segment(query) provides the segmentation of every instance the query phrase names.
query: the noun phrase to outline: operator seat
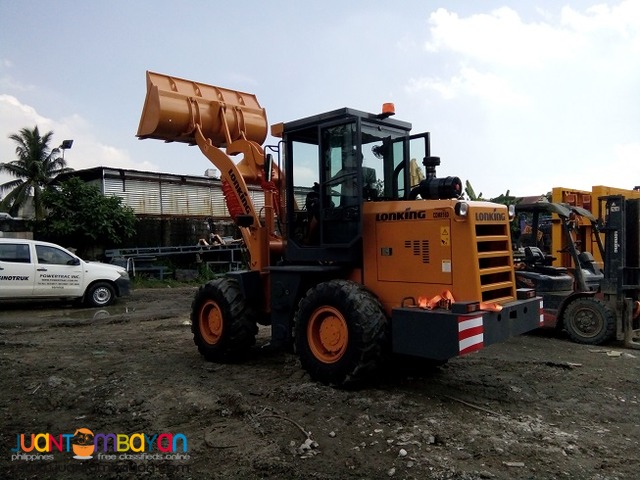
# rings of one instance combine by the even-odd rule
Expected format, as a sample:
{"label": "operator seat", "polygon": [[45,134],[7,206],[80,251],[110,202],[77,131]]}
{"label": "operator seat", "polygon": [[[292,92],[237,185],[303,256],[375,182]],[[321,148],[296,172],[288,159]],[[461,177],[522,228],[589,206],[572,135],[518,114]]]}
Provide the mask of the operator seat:
{"label": "operator seat", "polygon": [[552,262],[556,258],[551,255],[545,254],[539,247],[525,247],[524,251],[525,255],[524,262],[538,272],[547,275],[556,276],[567,272],[567,268],[563,267],[558,267],[552,266]]}
{"label": "operator seat", "polygon": [[525,262],[531,265],[549,265],[553,259],[551,256],[549,259],[546,256],[539,247],[528,246],[524,248],[525,258]]}

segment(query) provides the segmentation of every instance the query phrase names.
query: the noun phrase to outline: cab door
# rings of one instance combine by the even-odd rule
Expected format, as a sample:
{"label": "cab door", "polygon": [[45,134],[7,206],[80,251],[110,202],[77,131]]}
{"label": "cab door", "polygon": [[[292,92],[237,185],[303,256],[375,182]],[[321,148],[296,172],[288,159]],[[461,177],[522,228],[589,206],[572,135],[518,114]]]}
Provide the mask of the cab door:
{"label": "cab door", "polygon": [[35,266],[32,260],[32,254],[28,243],[23,243],[18,240],[14,243],[0,243],[0,298],[13,298],[18,299],[30,297],[33,293],[35,274]]}
{"label": "cab door", "polygon": [[33,293],[35,297],[79,297],[83,295],[83,269],[82,262],[76,257],[62,249],[54,246],[46,245],[35,245],[37,260],[35,275],[36,278]]}

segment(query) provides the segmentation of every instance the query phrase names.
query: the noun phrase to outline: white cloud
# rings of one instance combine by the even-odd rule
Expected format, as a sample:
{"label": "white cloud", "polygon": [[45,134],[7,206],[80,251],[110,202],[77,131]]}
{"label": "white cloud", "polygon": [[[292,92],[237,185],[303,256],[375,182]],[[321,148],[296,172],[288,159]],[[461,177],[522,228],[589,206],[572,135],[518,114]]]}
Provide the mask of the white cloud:
{"label": "white cloud", "polygon": [[[66,165],[77,170],[99,166],[106,166],[118,168],[128,168],[142,170],[154,170],[158,167],[150,162],[134,162],[127,151],[105,144],[92,133],[96,128],[79,115],[74,115],[57,120],[48,118],[41,115],[32,107],[21,103],[16,97],[9,95],[0,95],[0,122],[3,126],[3,135],[0,139],[0,162],[9,162],[15,159],[15,143],[7,137],[11,134],[18,133],[21,128],[32,128],[37,125],[42,133],[53,131],[54,135],[51,147],[56,147],[65,139],[74,139],[73,147],[65,152]],[[0,185],[14,178],[5,174],[0,174]]]}
{"label": "white cloud", "polygon": [[637,35],[640,28],[640,3],[635,0],[628,0],[622,2],[618,5],[610,7],[606,4],[595,5],[587,9],[585,15],[567,6],[563,7],[561,11],[561,20],[562,24],[577,32],[590,33],[602,30],[611,30],[626,38],[632,38]]}
{"label": "white cloud", "polygon": [[[441,152],[452,165],[457,165],[478,191],[492,197],[509,189],[518,196],[544,193],[559,185],[587,190],[597,184],[629,189],[640,182],[640,156],[636,134],[640,129],[638,80],[640,76],[640,63],[636,61],[640,52],[640,2],[633,0],[594,6],[583,10],[565,7],[554,12],[533,9],[535,17],[524,17],[518,6],[465,16],[441,8],[429,16],[428,38],[425,43],[423,65],[405,85],[406,94],[418,100],[429,97],[429,116],[435,120]],[[472,163],[463,157],[467,149],[475,152]]]}
{"label": "white cloud", "polygon": [[603,170],[602,174],[606,179],[600,184],[615,186],[622,185],[622,188],[633,188],[640,185],[640,143],[631,143],[625,144],[615,145],[612,153],[613,160],[607,162],[607,168]]}
{"label": "white cloud", "polygon": [[[631,143],[633,144],[615,145],[610,150],[604,153],[603,158],[597,159],[589,159],[580,166],[576,163],[568,162],[568,164],[557,168],[549,168],[546,180],[547,188],[562,186],[580,190],[591,190],[593,186],[601,185],[625,189],[632,189],[640,184],[640,143]],[[537,184],[542,185],[541,179],[536,179]]]}
{"label": "white cloud", "polygon": [[[614,152],[617,159],[626,162],[630,165],[635,165],[636,169],[635,173],[640,173],[640,143],[629,143],[631,144],[617,145],[614,148]],[[638,180],[640,181],[640,177]]]}
{"label": "white cloud", "polygon": [[567,30],[555,28],[545,23],[524,23],[517,12],[508,7],[503,7],[486,14],[478,14],[465,18],[460,18],[457,14],[442,8],[431,14],[429,21],[431,38],[424,46],[428,52],[451,51],[474,60],[502,66],[531,68],[542,66],[548,59],[561,59],[570,57],[584,44],[583,39]]}
{"label": "white cloud", "polygon": [[10,95],[2,94],[0,96],[0,113],[2,120],[2,124],[7,126],[21,122],[25,122],[32,121],[36,124],[47,124],[52,122],[50,120],[38,114],[34,108],[20,103],[16,97]]}
{"label": "white cloud", "polygon": [[34,85],[22,83],[17,81],[8,75],[2,75],[0,78],[0,89],[7,91],[20,92],[24,92],[29,91],[34,89]]}
{"label": "white cloud", "polygon": [[417,93],[423,90],[430,90],[439,93],[443,99],[448,100],[465,96],[480,98],[498,105],[507,105],[519,107],[524,107],[530,104],[531,100],[526,94],[516,91],[506,79],[492,73],[483,73],[473,68],[463,66],[457,74],[445,81],[436,77],[416,79],[411,79],[406,89],[409,93]]}

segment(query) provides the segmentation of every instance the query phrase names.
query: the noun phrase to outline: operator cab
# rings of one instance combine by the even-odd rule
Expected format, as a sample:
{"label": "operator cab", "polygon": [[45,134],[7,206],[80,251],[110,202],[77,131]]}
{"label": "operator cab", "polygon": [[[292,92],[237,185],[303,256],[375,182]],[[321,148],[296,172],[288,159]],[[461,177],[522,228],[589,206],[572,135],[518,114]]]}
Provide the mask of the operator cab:
{"label": "operator cab", "polygon": [[362,261],[361,233],[362,229],[362,204],[366,201],[408,200],[411,189],[425,178],[418,163],[429,156],[429,133],[410,136],[411,123],[388,118],[388,114],[378,115],[344,108],[275,126],[273,135],[282,136],[284,145],[284,168],[286,183],[286,215],[288,234],[286,257],[289,262],[304,263],[322,261],[358,266]]}

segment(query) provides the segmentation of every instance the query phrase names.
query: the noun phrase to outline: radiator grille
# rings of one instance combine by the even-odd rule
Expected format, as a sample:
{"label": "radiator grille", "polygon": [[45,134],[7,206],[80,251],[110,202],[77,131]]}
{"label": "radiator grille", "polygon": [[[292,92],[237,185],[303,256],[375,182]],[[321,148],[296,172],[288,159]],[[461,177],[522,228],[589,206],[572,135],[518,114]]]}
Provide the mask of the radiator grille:
{"label": "radiator grille", "polygon": [[476,236],[482,301],[493,302],[506,302],[514,299],[516,297],[511,248],[508,229],[509,224],[485,224],[476,226]]}

